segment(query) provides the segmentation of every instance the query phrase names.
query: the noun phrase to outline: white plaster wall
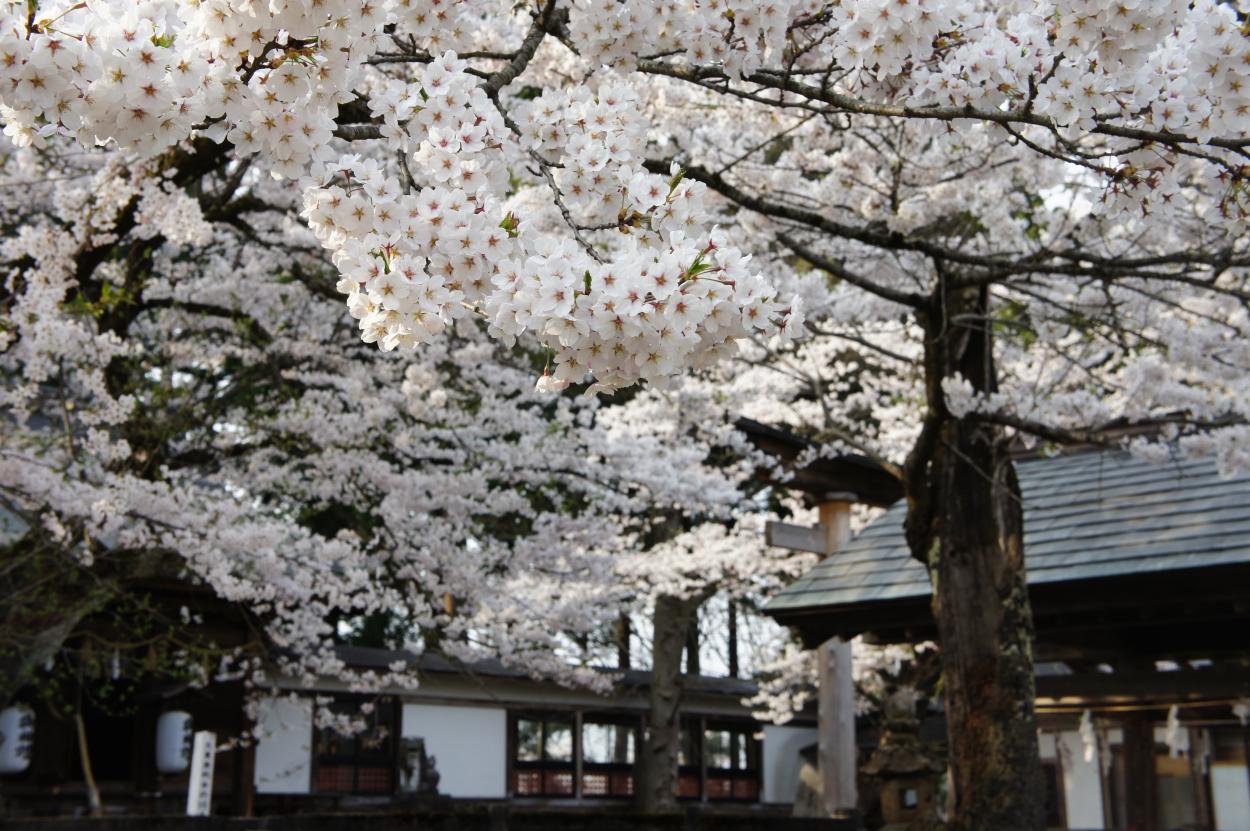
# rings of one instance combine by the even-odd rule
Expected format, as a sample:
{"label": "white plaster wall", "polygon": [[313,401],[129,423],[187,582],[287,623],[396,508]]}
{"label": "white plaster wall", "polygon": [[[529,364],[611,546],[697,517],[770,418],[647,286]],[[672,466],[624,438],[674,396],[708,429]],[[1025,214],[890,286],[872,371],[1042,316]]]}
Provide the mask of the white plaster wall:
{"label": "white plaster wall", "polygon": [[1067,749],[1071,767],[1063,771],[1063,786],[1068,828],[1079,829],[1104,829],[1104,819],[1101,780],[1097,754],[1087,763],[1084,757],[1084,747],[1077,731],[1066,731],[1055,737]]}
{"label": "white plaster wall", "polygon": [[818,733],[815,728],[766,725],[763,729],[763,772],[764,778],[762,800],[767,803],[793,803],[799,783],[799,775],[802,763],[799,754],[800,750],[818,741]]}
{"label": "white plaster wall", "polygon": [[1238,764],[1221,764],[1217,763],[1210,766],[1210,778],[1214,811],[1217,831],[1247,831],[1250,827],[1250,782],[1247,778],[1247,771],[1245,766]]}
{"label": "white plaster wall", "polygon": [[311,782],[312,703],[310,699],[267,698],[260,700],[257,717],[257,740],[255,756],[255,786],[258,793],[305,794],[310,792]]}
{"label": "white plaster wall", "polygon": [[503,798],[507,796],[506,770],[507,758],[507,713],[503,708],[476,706],[454,706],[408,703],[403,706],[402,729],[403,738],[424,738],[426,751],[436,757],[436,768],[440,776],[438,787],[440,793],[461,798]]}

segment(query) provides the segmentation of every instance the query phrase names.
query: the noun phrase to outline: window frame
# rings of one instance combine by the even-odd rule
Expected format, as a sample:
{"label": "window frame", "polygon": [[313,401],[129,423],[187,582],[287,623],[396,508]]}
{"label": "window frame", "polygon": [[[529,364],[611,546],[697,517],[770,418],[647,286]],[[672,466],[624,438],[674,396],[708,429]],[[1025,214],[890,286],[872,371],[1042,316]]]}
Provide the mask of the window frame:
{"label": "window frame", "polygon": [[[1067,817],[1066,794],[1063,765],[1061,759],[1057,758],[1041,759],[1041,766],[1045,780],[1042,793],[1044,810],[1048,828],[1067,828]],[[1056,733],[1056,741],[1060,740],[1061,734]]]}
{"label": "window frame", "polygon": [[[593,800],[629,800],[635,798],[637,791],[637,763],[641,751],[642,729],[642,719],[639,715],[592,711],[580,714],[578,735],[579,767],[577,786],[578,798]],[[627,762],[591,762],[585,758],[585,730],[588,725],[626,727],[632,736],[633,758]],[[587,776],[606,776],[608,783],[608,793],[585,794]],[[619,788],[619,783],[628,782],[628,788]]]}
{"label": "window frame", "polygon": [[[507,794],[510,799],[577,801],[623,801],[637,796],[638,759],[643,755],[644,715],[633,711],[522,708],[508,710],[507,755]],[[756,736],[761,726],[754,720],[721,716],[686,715],[680,719],[682,751],[687,760],[678,767],[677,798],[684,802],[708,802],[736,804],[759,804],[763,802],[764,766],[763,741]],[[546,757],[548,722],[573,724],[573,762],[519,759],[519,728],[522,720],[542,723],[539,756]],[[634,761],[629,763],[588,762],[585,758],[584,727],[595,724],[624,726],[632,729],[634,737]],[[709,768],[706,735],[710,729],[730,732],[731,768]],[[628,776],[629,786],[617,792],[617,784],[608,784],[609,793],[586,794],[585,780],[587,775]],[[520,774],[539,772],[538,789],[522,793],[518,787]],[[551,788],[547,776],[561,774],[571,775],[571,790]],[[709,778],[728,782],[729,794],[709,796]]]}
{"label": "window frame", "polygon": [[[704,766],[705,753],[704,742],[705,719],[698,717],[683,717],[679,723],[679,738],[680,752],[687,756],[686,762],[678,764],[677,799],[687,801],[704,801],[706,792],[706,770]],[[692,777],[695,784],[694,793],[682,793],[683,783],[689,783]]]}
{"label": "window frame", "polygon": [[[310,794],[317,796],[382,796],[393,797],[399,790],[400,720],[402,716],[402,703],[394,696],[373,697],[360,695],[336,695],[328,706],[350,708],[373,702],[375,709],[375,726],[384,726],[387,731],[386,739],[387,749],[375,753],[366,753],[363,766],[360,734],[340,738],[352,742],[352,753],[322,753],[319,743],[324,733],[334,731],[318,726],[314,717],[310,753]],[[329,789],[321,785],[321,774],[327,757],[335,760],[331,764],[351,769],[351,787],[347,789]],[[369,768],[386,768],[390,786],[383,790],[360,788],[360,774],[362,766]]]}
{"label": "window frame", "polygon": [[[708,802],[757,803],[762,801],[763,774],[763,742],[754,735],[759,728],[755,723],[731,719],[715,718],[701,719],[702,771],[702,789],[703,799]],[[730,734],[730,767],[712,767],[709,763],[709,753],[707,747],[707,736],[708,732],[726,732]],[[709,786],[713,780],[728,780],[730,795],[711,795]],[[746,766],[738,767],[745,755]]]}
{"label": "window frame", "polygon": [[[560,710],[517,710],[508,712],[507,763],[508,786],[507,790],[509,798],[530,799],[575,799],[580,796],[581,724],[580,712]],[[567,762],[548,760],[546,748],[549,722],[570,724],[572,731],[572,743],[571,760]],[[541,723],[538,760],[522,760],[518,758],[518,733],[521,720]],[[540,785],[537,792],[519,793],[520,774],[525,772],[538,773]],[[570,791],[564,792],[548,787],[549,778],[568,774],[571,781]]]}

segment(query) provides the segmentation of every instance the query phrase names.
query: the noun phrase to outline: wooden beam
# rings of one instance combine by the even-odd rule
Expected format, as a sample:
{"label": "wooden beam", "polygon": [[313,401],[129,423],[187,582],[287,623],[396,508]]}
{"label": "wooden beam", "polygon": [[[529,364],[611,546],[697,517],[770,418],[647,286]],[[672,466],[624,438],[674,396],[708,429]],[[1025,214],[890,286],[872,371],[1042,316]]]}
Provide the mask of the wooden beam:
{"label": "wooden beam", "polygon": [[1184,669],[1166,672],[1159,671],[1129,670],[1107,673],[1097,672],[1039,676],[1036,681],[1037,697],[1059,700],[1076,698],[1083,702],[1110,700],[1148,701],[1154,699],[1170,703],[1179,703],[1186,699],[1238,698],[1250,690],[1250,669],[1232,662],[1200,669]]}
{"label": "wooden beam", "polygon": [[792,550],[810,552],[827,556],[833,552],[828,539],[828,528],[820,524],[809,526],[780,522],[768,521],[765,527],[765,540],[767,545]]}

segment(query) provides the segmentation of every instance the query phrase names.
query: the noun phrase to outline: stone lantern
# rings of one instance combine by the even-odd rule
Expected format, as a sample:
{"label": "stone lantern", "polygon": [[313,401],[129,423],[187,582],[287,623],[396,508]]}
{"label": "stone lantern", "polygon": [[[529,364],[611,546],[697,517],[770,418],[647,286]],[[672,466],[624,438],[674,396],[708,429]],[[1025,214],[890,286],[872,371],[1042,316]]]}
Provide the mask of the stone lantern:
{"label": "stone lantern", "polygon": [[885,701],[883,730],[879,744],[861,770],[862,776],[878,785],[882,817],[885,823],[882,831],[917,831],[939,827],[941,810],[940,787],[945,765],[919,737],[920,722],[916,715],[917,692],[912,688],[893,692]]}

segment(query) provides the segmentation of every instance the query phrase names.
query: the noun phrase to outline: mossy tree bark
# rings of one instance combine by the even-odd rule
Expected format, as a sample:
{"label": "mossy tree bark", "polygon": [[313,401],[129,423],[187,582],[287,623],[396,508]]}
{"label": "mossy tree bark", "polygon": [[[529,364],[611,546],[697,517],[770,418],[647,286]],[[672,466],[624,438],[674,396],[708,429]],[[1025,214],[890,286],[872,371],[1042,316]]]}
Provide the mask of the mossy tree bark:
{"label": "mossy tree bark", "polygon": [[980,393],[997,389],[988,293],[984,287],[956,288],[944,274],[929,306],[918,315],[926,334],[927,414],[921,434],[907,461],[905,477],[908,503],[907,532],[911,553],[927,566],[933,587],[932,606],[938,629],[953,790],[952,831],[1039,831],[1044,828],[1043,786],[1036,734],[1032,623],[1023,553],[1023,512],[1018,482],[1001,428],[977,419],[974,413],[958,416],[947,409],[940,382],[959,374]]}

